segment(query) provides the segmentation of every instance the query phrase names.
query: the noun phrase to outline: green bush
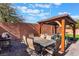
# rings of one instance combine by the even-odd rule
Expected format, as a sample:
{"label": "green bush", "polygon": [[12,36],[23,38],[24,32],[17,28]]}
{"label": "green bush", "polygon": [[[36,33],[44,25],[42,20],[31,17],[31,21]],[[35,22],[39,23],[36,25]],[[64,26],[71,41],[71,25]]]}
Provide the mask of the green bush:
{"label": "green bush", "polygon": [[[69,37],[73,37],[73,34],[67,34],[64,36]],[[76,39],[79,40],[79,34],[76,34]]]}

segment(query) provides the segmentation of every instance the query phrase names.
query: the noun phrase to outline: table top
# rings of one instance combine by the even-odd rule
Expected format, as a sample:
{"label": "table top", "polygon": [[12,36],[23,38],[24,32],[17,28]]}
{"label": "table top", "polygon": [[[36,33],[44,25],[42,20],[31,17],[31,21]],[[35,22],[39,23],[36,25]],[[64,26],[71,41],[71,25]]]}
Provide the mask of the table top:
{"label": "table top", "polygon": [[34,42],[39,44],[44,47],[46,47],[55,43],[56,43],[56,41],[52,39],[50,40],[43,39],[39,37],[34,37]]}

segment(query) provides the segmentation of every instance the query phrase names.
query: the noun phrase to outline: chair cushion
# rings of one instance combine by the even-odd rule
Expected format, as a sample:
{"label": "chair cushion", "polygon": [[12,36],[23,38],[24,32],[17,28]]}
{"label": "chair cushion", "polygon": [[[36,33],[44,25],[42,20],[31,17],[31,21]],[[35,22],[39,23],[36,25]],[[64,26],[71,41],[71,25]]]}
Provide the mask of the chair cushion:
{"label": "chair cushion", "polygon": [[33,39],[29,38],[27,38],[27,43],[29,48],[33,50],[35,50],[33,42]]}
{"label": "chair cushion", "polygon": [[47,35],[46,38],[47,40],[51,40],[51,36],[49,35]]}
{"label": "chair cushion", "polygon": [[45,38],[45,35],[43,34],[42,33],[40,37],[43,39]]}

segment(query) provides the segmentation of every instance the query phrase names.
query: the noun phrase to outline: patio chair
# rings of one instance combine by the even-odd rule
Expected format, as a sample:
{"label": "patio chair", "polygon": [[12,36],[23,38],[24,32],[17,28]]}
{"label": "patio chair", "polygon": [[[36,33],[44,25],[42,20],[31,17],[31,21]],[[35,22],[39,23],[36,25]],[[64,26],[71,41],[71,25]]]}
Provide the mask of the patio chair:
{"label": "patio chair", "polygon": [[23,43],[27,45],[26,38],[25,34],[24,36],[23,34],[23,39],[21,43]]}
{"label": "patio chair", "polygon": [[27,38],[27,47],[28,45],[27,52],[31,55],[35,55],[36,56],[40,54],[38,54],[39,50],[40,49],[37,50],[38,47],[35,47],[34,43],[33,38]]}
{"label": "patio chair", "polygon": [[61,44],[61,40],[56,40],[55,46],[54,49],[53,55],[57,55],[59,52]]}
{"label": "patio chair", "polygon": [[40,37],[42,39],[44,39],[45,35],[44,37],[44,34],[41,34]]}
{"label": "patio chair", "polygon": [[57,42],[53,45],[55,46],[51,48],[49,47],[45,49],[49,54],[50,55],[56,55],[56,53],[58,53],[61,42],[60,38],[56,36],[57,37],[53,36],[52,39],[51,36],[48,36],[47,39],[50,39],[55,40]]}
{"label": "patio chair", "polygon": [[59,50],[60,44],[59,40],[58,42],[57,40],[54,47],[49,47],[44,50],[47,52],[46,56],[48,56],[57,55]]}

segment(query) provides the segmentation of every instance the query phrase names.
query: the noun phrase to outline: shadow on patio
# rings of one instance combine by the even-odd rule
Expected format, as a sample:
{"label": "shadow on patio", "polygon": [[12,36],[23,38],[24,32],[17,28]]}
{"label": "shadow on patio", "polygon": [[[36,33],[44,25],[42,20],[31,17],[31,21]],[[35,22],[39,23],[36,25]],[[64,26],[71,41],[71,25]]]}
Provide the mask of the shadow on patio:
{"label": "shadow on patio", "polygon": [[18,41],[14,40],[11,42],[11,47],[9,48],[3,49],[0,54],[0,56],[31,56],[27,53],[26,49],[28,47],[24,44]]}

